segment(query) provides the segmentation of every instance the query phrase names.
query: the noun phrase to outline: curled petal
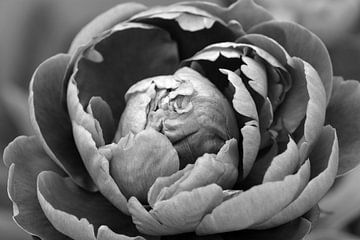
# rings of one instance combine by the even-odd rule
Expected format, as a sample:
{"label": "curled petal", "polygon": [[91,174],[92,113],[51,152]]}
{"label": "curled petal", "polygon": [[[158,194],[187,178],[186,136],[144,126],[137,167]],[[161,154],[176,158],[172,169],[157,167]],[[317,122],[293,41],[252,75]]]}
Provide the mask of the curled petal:
{"label": "curled petal", "polygon": [[129,237],[125,235],[114,233],[111,229],[104,225],[99,227],[97,235],[97,240],[144,240],[146,239],[140,236],[133,237]]}
{"label": "curled petal", "polygon": [[74,39],[69,50],[70,55],[75,52],[77,48],[85,44],[86,44],[96,36],[104,31],[109,29],[118,23],[124,21],[132,16],[137,13],[146,9],[144,5],[137,3],[124,3],[118,5],[103,13],[97,17],[85,26],[77,35]]}
{"label": "curled petal", "polygon": [[127,201],[125,197],[122,193],[112,177],[110,175],[110,167],[109,161],[106,157],[107,153],[105,148],[101,153],[96,147],[96,145],[89,132],[83,127],[74,122],[73,123],[73,130],[75,141],[81,155],[83,161],[89,173],[99,190],[110,202],[124,213],[127,214],[128,212],[127,205]]}
{"label": "curled petal", "polygon": [[78,152],[75,144],[67,111],[62,104],[62,92],[63,80],[66,68],[70,61],[70,55],[59,54],[43,62],[37,69],[34,74],[30,84],[30,91],[29,100],[31,120],[36,134],[41,141],[45,150],[51,158],[71,176],[72,176],[75,182],[84,187],[90,190],[94,190],[94,185],[86,170]]}
{"label": "curled petal", "polygon": [[335,130],[332,127],[328,126],[323,128],[321,134],[314,147],[313,151],[310,155],[310,159],[312,170],[312,175],[315,175],[295,201],[267,221],[255,227],[259,229],[269,228],[280,225],[284,223],[292,220],[304,214],[312,208],[323,196],[329,189],[333,183],[336,176],[338,165],[339,155],[338,157],[339,151],[338,142]]}
{"label": "curled petal", "polygon": [[136,198],[132,197],[129,201],[129,210],[139,231],[146,234],[153,235],[170,235],[194,231],[204,215],[208,213],[222,201],[223,195],[221,187],[215,184],[211,184],[204,187],[197,188],[191,191],[184,191],[169,199],[155,203],[154,208],[149,212],[146,211]]}
{"label": "curled petal", "polygon": [[264,184],[256,186],[233,197],[225,201],[217,207],[209,214],[205,216],[197,228],[196,233],[200,235],[210,234],[222,232],[241,230],[268,219],[276,213],[284,208],[293,201],[304,188],[310,176],[310,163],[306,162],[295,175],[288,176],[282,181],[264,183]]}

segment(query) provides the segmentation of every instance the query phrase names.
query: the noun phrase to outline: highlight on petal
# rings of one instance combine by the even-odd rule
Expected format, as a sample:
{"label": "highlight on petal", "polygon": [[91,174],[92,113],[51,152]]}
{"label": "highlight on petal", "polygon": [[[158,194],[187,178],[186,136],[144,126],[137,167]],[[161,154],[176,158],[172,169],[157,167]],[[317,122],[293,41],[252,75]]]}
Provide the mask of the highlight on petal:
{"label": "highlight on petal", "polygon": [[271,218],[265,222],[253,228],[260,229],[265,229],[280,225],[301,216],[311,209],[320,200],[333,184],[338,169],[339,153],[338,141],[335,130],[331,126],[327,126],[322,129],[321,134],[318,139],[309,158],[311,163],[311,171],[312,179],[298,197],[291,204]]}
{"label": "highlight on petal", "polygon": [[228,7],[221,7],[217,5],[205,2],[189,2],[181,3],[179,4],[194,6],[204,10],[221,19],[226,22],[230,22],[231,20],[235,20],[241,24],[245,31],[246,31],[253,26],[263,22],[269,21],[273,19],[272,15],[268,11],[262,7],[258,5],[252,0],[238,0]]}
{"label": "highlight on petal", "polygon": [[107,158],[109,154],[109,150],[105,146],[101,151],[97,148],[95,143],[90,133],[83,127],[74,122],[73,123],[73,132],[76,144],[78,148],[81,155],[83,161],[89,173],[99,190],[110,202],[124,213],[128,214],[127,204],[127,200],[116,184],[114,180],[110,174],[110,164]]}
{"label": "highlight on petal", "polygon": [[70,47],[69,52],[71,54],[75,53],[76,49],[82,45],[86,44],[96,36],[104,31],[109,29],[120,22],[124,21],[141,11],[143,11],[147,8],[143,5],[138,3],[122,3],[112,8],[98,16],[84,27],[77,35],[74,39]]}
{"label": "highlight on petal", "polygon": [[359,121],[356,120],[360,118],[360,107],[358,106],[360,102],[360,87],[358,81],[352,80],[343,81],[343,79],[335,77],[333,90],[329,104],[326,111],[326,123],[331,125],[336,129],[339,141],[339,167],[337,175],[343,175],[359,164],[360,128]]}
{"label": "highlight on petal", "polygon": [[97,240],[144,240],[146,239],[140,236],[133,237],[129,237],[125,235],[114,233],[111,229],[104,225],[103,225],[99,227],[97,235]]}
{"label": "highlight on petal", "polygon": [[103,132],[98,121],[94,117],[91,113],[85,111],[79,100],[78,95],[79,92],[75,82],[72,78],[69,82],[67,92],[67,103],[70,119],[72,121],[79,125],[83,126],[86,130],[90,132],[98,148],[99,147],[105,145],[105,141],[103,136]]}
{"label": "highlight on petal", "polygon": [[63,178],[54,172],[46,171],[39,174],[37,182],[37,195],[42,209],[49,220],[57,230],[70,237],[77,240],[83,240],[96,239],[97,230],[101,225],[105,225],[116,231],[126,235],[135,236],[139,234],[132,222],[130,217],[123,214],[119,211],[99,193],[92,193],[84,190],[75,185],[69,178]]}
{"label": "highlight on petal", "polygon": [[[121,115],[126,105],[126,103],[123,97],[128,89],[137,81],[154,76],[161,75],[172,74],[176,69],[179,61],[177,45],[168,32],[160,28],[141,23],[126,22],[117,25],[102,35],[92,41],[79,56],[75,63],[75,68],[73,77],[77,84],[79,95],[80,104],[86,108],[91,98],[95,96],[100,97],[109,104],[114,116],[115,126],[117,126]],[[89,59],[85,53],[88,48],[91,48],[98,52],[102,57],[103,61],[100,62]]]}
{"label": "highlight on petal", "polygon": [[31,120],[37,136],[41,141],[45,150],[53,160],[67,172],[74,180],[77,184],[90,190],[94,190],[94,185],[84,166],[76,147],[72,133],[71,123],[68,117],[67,109],[65,109],[61,100],[62,96],[63,77],[70,60],[70,56],[65,54],[59,54],[43,62],[37,69],[34,74],[30,84],[30,91],[29,100]]}
{"label": "highlight on petal", "polygon": [[259,223],[265,221],[284,208],[293,201],[304,188],[306,185],[310,176],[310,163],[307,161],[299,170],[296,174],[285,177],[282,181],[268,182],[261,185],[255,186],[250,189],[239,194],[225,201],[217,207],[209,214],[205,216],[197,228],[196,233],[200,235],[210,234],[222,232],[235,231],[245,229]]}
{"label": "highlight on petal", "polygon": [[63,176],[67,175],[45,152],[40,142],[37,137],[28,137],[22,136],[17,138],[12,142],[8,146],[4,151],[4,162],[7,167],[9,167],[8,188],[9,197],[13,204],[14,214],[13,218],[20,227],[29,234],[39,237],[44,240],[63,240],[68,238],[56,230],[51,224],[43,212],[37,198],[36,187],[36,180],[39,173],[43,171],[53,171]]}
{"label": "highlight on petal", "polygon": [[158,177],[168,176],[178,171],[179,169],[179,158],[175,149],[168,138],[164,135],[151,128],[142,131],[136,134],[129,133],[128,135],[120,139],[118,143],[110,146],[112,154],[110,162],[110,169],[111,175],[121,190],[127,198],[134,196],[138,198],[142,202],[146,202],[148,191]]}
{"label": "highlight on petal", "polygon": [[215,184],[211,184],[204,187],[197,188],[191,191],[184,191],[179,193],[170,199],[156,202],[153,209],[147,212],[134,196],[129,201],[129,210],[133,218],[133,221],[140,232],[151,235],[170,235],[194,231],[196,227],[204,216],[205,215],[222,202],[223,198],[222,188]]}
{"label": "highlight on petal", "polygon": [[291,56],[299,57],[312,65],[319,74],[325,89],[327,103],[329,102],[332,88],[332,79],[333,75],[332,66],[328,52],[323,42],[314,34],[305,28],[293,22],[268,21],[255,26],[249,30],[249,33],[263,34],[273,39],[283,46],[289,54]]}

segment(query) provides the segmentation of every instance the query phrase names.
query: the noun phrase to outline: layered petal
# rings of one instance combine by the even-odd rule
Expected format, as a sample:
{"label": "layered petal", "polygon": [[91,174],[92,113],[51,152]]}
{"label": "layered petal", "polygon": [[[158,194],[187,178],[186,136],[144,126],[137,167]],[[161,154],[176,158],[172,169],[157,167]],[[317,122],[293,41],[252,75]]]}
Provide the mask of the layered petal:
{"label": "layered petal", "polygon": [[293,201],[304,188],[306,185],[310,176],[310,163],[307,161],[299,170],[296,174],[287,176],[281,181],[269,182],[256,186],[233,197],[225,201],[213,210],[210,214],[206,215],[196,229],[196,233],[201,235],[240,230],[245,229],[255,224],[265,221],[284,208]]}
{"label": "layered petal", "polygon": [[70,60],[70,55],[60,54],[45,61],[38,67],[33,76],[30,86],[30,93],[29,97],[30,111],[33,126],[38,137],[44,146],[45,150],[53,160],[61,166],[79,185],[89,189],[94,189],[94,186],[87,172],[76,148],[67,111],[62,102],[62,92],[63,80],[67,66]]}
{"label": "layered petal", "polygon": [[311,175],[312,179],[298,197],[288,206],[267,221],[255,227],[256,228],[261,229],[274,227],[292,220],[304,214],[312,208],[324,195],[332,185],[336,176],[338,167],[339,153],[338,141],[335,130],[332,127],[328,126],[323,128],[320,136],[315,145],[312,153],[311,153],[309,158],[311,163]]}
{"label": "layered petal", "polygon": [[269,21],[257,25],[249,29],[249,33],[261,34],[270,37],[282,45],[291,56],[299,57],[312,65],[319,74],[325,89],[327,102],[329,102],[332,88],[332,77],[333,75],[332,66],[328,52],[323,42],[314,34],[305,28],[295,23],[289,22]]}
{"label": "layered petal", "polygon": [[336,129],[339,141],[339,164],[338,175],[342,175],[354,168],[359,162],[359,153],[358,155],[360,140],[359,138],[360,134],[360,129],[358,121],[356,120],[360,118],[359,106],[360,100],[360,91],[359,82],[352,80],[345,81],[340,78],[334,78],[334,86],[331,98],[326,111],[326,123],[331,125]]}
{"label": "layered petal", "polygon": [[53,171],[65,177],[66,175],[63,170],[45,153],[41,144],[37,137],[26,137],[22,136],[15,139],[4,151],[4,161],[6,166],[9,167],[8,190],[9,197],[13,203],[14,215],[14,220],[23,230],[32,235],[39,237],[44,240],[58,240],[69,239],[69,238],[58,232],[52,225],[44,214],[38,201],[36,191],[36,180],[38,175],[43,171]]}

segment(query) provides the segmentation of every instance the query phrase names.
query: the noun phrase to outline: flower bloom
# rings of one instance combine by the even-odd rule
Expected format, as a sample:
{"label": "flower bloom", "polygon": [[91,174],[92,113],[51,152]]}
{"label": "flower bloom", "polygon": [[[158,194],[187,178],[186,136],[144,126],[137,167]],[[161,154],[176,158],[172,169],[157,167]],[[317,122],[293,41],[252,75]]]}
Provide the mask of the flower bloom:
{"label": "flower bloom", "polygon": [[317,36],[295,23],[277,21],[265,10],[249,0],[239,0],[227,8],[204,2],[186,2],[168,6],[147,9],[144,5],[132,3],[119,5],[95,19],[77,35],[68,53],[57,55],[47,60],[38,67],[31,82],[29,102],[32,121],[37,136],[16,138],[5,150],[4,160],[9,169],[9,195],[14,205],[14,220],[27,232],[42,239],[108,240],[123,239],[198,239],[300,239],[309,232],[318,215],[318,202],[330,188],[336,176],[344,174],[357,165],[360,137],[358,122],[360,95],[358,83],[333,77],[331,63],[326,48]]}

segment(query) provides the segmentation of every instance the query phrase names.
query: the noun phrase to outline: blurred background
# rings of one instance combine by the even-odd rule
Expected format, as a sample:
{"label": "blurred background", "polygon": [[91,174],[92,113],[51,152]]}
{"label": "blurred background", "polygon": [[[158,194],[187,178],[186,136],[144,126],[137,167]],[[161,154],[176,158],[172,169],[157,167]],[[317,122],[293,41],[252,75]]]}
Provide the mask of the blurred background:
{"label": "blurred background", "polygon": [[[64,0],[60,1],[52,0],[0,0],[0,153],[1,159],[3,148],[18,135],[32,135],[27,106],[28,86],[33,72],[40,63],[54,54],[67,51],[73,37],[84,25],[97,15],[115,5],[126,1],[120,0]],[[314,32],[324,41],[328,48],[333,62],[334,74],[342,76],[346,79],[360,79],[360,0],[255,0],[273,13],[277,19],[296,21]],[[360,240],[360,170],[356,170],[344,178],[338,180],[334,188],[323,200],[320,205],[323,211],[322,216],[309,238],[313,240],[328,239]],[[12,206],[7,196],[6,186],[7,178],[7,170],[0,160],[0,233],[1,239],[12,240],[23,240],[30,239],[12,220]],[[154,5],[177,2],[173,0],[155,0],[149,1],[144,0],[136,2]],[[220,0],[212,2],[221,2],[225,4],[232,1]]]}

